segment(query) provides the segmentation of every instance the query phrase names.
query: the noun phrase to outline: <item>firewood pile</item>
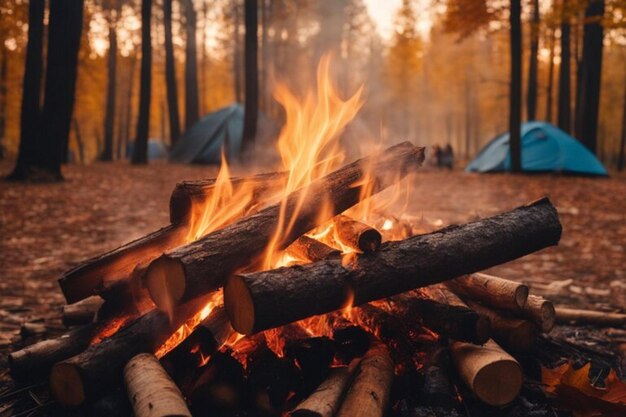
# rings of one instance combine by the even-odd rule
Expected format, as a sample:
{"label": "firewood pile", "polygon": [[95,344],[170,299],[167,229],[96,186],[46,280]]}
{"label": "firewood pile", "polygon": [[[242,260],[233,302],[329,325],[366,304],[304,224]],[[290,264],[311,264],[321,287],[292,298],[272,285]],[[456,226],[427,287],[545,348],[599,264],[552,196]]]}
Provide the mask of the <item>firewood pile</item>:
{"label": "firewood pile", "polygon": [[[236,211],[220,217],[206,233],[192,230],[201,210],[221,187],[220,179],[178,183],[170,200],[171,225],[83,263],[64,274],[58,281],[68,303],[63,310],[63,323],[72,328],[61,337],[42,341],[11,353],[9,360],[11,376],[26,383],[45,379],[55,405],[62,413],[150,416],[437,416],[464,415],[473,402],[488,410],[509,405],[510,415],[553,415],[542,390],[530,382],[537,375],[523,358],[537,356],[537,345],[547,346],[547,335],[559,320],[624,325],[624,315],[606,315],[570,309],[556,309],[550,301],[530,292],[526,285],[479,272],[559,243],[562,228],[555,207],[545,198],[497,215],[427,233],[415,233],[411,225],[382,216],[380,224],[367,224],[349,214],[351,208],[414,173],[424,161],[424,150],[405,142],[341,167],[278,199],[289,174],[280,172],[228,180],[231,197],[245,188],[250,198],[241,200]],[[274,262],[266,262],[271,248]]]}

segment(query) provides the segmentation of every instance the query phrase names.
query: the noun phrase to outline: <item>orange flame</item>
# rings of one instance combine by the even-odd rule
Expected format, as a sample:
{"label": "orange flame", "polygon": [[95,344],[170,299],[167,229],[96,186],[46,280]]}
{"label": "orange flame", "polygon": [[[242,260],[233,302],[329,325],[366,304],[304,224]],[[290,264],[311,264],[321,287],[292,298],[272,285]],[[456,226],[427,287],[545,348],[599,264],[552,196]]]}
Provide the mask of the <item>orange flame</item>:
{"label": "orange flame", "polygon": [[330,58],[327,54],[321,59],[317,74],[317,95],[310,91],[303,100],[298,99],[283,85],[278,85],[274,94],[277,101],[286,109],[286,123],[282,130],[278,139],[278,148],[284,169],[289,173],[286,184],[281,193],[281,207],[277,230],[267,248],[263,268],[268,269],[276,265],[280,247],[284,238],[291,230],[306,196],[302,192],[288,223],[286,225],[286,197],[294,191],[308,185],[314,180],[334,170],[344,160],[344,155],[339,145],[338,136],[341,131],[356,115],[362,104],[362,87],[348,100],[342,100],[331,82],[329,72]]}

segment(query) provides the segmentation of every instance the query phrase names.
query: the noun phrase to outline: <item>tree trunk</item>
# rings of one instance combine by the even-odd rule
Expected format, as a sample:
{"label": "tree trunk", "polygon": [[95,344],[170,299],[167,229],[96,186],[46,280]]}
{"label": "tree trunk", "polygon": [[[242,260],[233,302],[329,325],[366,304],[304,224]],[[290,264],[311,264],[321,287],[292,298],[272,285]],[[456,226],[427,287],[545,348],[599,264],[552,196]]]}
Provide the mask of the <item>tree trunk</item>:
{"label": "tree trunk", "polygon": [[359,256],[350,268],[345,268],[340,260],[326,260],[310,264],[248,274],[232,275],[227,281],[224,291],[224,303],[234,329],[242,334],[250,334],[316,315],[338,310],[346,305],[349,296],[354,305],[358,305],[482,270],[520,257],[558,243],[562,231],[556,208],[545,198],[531,204],[488,218],[464,225],[449,227],[429,234],[415,236],[405,240],[385,243],[376,254]]}
{"label": "tree trunk", "polygon": [[136,53],[130,58],[131,60],[130,67],[128,75],[128,87],[126,101],[125,126],[123,145],[124,154],[125,158],[128,158],[127,151],[130,140],[131,124],[133,109],[133,96],[135,81],[135,71],[137,60],[137,55]]}
{"label": "tree trunk", "polygon": [[583,46],[580,77],[578,81],[579,100],[577,104],[576,125],[576,136],[594,155],[597,151],[597,139],[602,69],[603,41],[603,30],[602,21],[605,9],[605,0],[590,0],[585,12],[585,24],[583,38]]}
{"label": "tree trunk", "polygon": [[83,6],[83,0],[75,1],[55,1],[50,3],[50,11],[48,33],[48,43],[44,103],[38,128],[39,132],[37,139],[37,156],[34,164],[40,172],[39,180],[62,180],[61,165],[66,159],[68,151],[70,127],[74,104],[78,57],[82,28]]}
{"label": "tree trunk", "polygon": [[532,121],[536,119],[537,97],[538,59],[539,31],[540,18],[539,9],[539,0],[533,0],[532,3],[533,10],[532,10],[531,33],[528,75],[527,96],[527,120]]}
{"label": "tree trunk", "polygon": [[37,150],[36,141],[40,111],[41,80],[43,69],[43,45],[44,23],[45,0],[30,0],[29,5],[28,44],[27,42],[21,110],[19,154],[15,168],[8,178],[15,180],[23,180],[28,179]]}
{"label": "tree trunk", "polygon": [[237,103],[243,103],[243,98],[241,74],[241,58],[240,19],[240,9],[239,0],[235,0],[233,3],[233,17],[234,31],[233,35],[234,39],[233,44],[233,71],[234,79],[235,99]]}
{"label": "tree trunk", "polygon": [[511,68],[509,121],[511,172],[522,172],[521,137],[521,100],[522,78],[521,72],[522,42],[521,13],[521,0],[510,0],[510,24],[511,28],[510,38]]}
{"label": "tree trunk", "polygon": [[258,93],[259,88],[258,73],[258,37],[257,33],[258,27],[258,0],[245,0],[245,55],[244,59],[245,71],[245,107],[243,136],[242,147],[249,147],[254,144],[256,135],[257,125],[259,96]]}
{"label": "tree trunk", "polygon": [[186,20],[186,44],[185,53],[186,57],[185,64],[185,129],[188,130],[198,121],[198,72],[197,59],[196,36],[196,23],[197,17],[192,0],[185,0],[184,5]]}
{"label": "tree trunk", "polygon": [[268,92],[268,76],[269,72],[268,51],[268,37],[269,21],[267,0],[261,0],[261,24],[262,28],[261,47],[261,63],[260,96],[260,104],[263,111],[267,113],[269,107],[267,102]]}
{"label": "tree trunk", "polygon": [[6,45],[2,44],[0,47],[0,61],[1,59],[0,68],[0,160],[4,159],[4,147],[3,143],[5,134],[7,106],[7,58],[8,58]]}
{"label": "tree trunk", "polygon": [[139,111],[136,134],[133,150],[132,161],[133,164],[146,164],[148,160],[147,150],[148,144],[150,113],[151,83],[151,71],[152,59],[151,36],[151,0],[142,0],[141,5],[141,30],[142,38],[141,53],[142,51],[141,62],[140,91]]}
{"label": "tree trunk", "polygon": [[625,159],[626,155],[625,156],[626,150],[626,73],[625,71],[624,84],[624,97],[622,119],[621,139],[618,160],[618,170],[619,172],[623,171],[624,165],[626,163]]}
{"label": "tree trunk", "polygon": [[[115,120],[116,98],[116,89],[117,45],[116,22],[118,17],[116,15],[115,18],[111,18],[109,22],[109,48],[107,68],[107,92],[105,109],[104,132],[104,149],[100,159],[103,161],[110,161],[113,159],[114,147],[114,132]],[[109,13],[113,13],[113,10],[109,10]]]}
{"label": "tree trunk", "polygon": [[554,68],[555,42],[555,29],[553,28],[551,32],[550,39],[550,52],[549,56],[548,77],[546,91],[546,121],[552,124],[553,110],[553,90]]}
{"label": "tree trunk", "polygon": [[563,2],[563,13],[561,27],[561,59],[559,71],[558,111],[558,119],[557,123],[559,128],[567,133],[571,132],[571,87],[570,78],[571,74],[570,37],[570,25],[568,13],[568,2],[565,0]]}
{"label": "tree trunk", "polygon": [[178,105],[177,86],[175,71],[175,64],[172,34],[172,0],[164,0],[163,7],[164,18],[165,56],[165,67],[167,98],[169,119],[170,135],[170,143],[173,147],[180,138],[180,125]]}
{"label": "tree trunk", "polygon": [[80,129],[80,126],[78,121],[76,117],[74,117],[73,120],[73,126],[76,142],[79,149],[79,154],[81,163],[83,164],[85,163],[85,159],[84,146]]}

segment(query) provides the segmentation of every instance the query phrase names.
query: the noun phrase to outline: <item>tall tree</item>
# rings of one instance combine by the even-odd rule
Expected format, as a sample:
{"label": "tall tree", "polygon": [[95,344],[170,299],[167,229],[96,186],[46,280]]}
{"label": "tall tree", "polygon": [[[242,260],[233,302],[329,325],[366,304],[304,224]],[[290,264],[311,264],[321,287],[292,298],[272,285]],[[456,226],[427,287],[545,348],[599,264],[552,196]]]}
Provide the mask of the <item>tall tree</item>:
{"label": "tall tree", "polygon": [[20,128],[20,140],[18,157],[15,168],[8,178],[15,180],[24,180],[29,178],[36,150],[36,136],[40,110],[41,79],[43,70],[43,44],[44,22],[45,0],[30,0],[29,5],[28,30],[28,38],[24,70]]}
{"label": "tall tree", "polygon": [[140,90],[139,109],[136,134],[133,150],[132,161],[133,164],[146,164],[148,161],[147,153],[149,130],[150,110],[151,88],[151,65],[152,61],[151,42],[151,0],[142,0],[141,3],[141,49]]}
{"label": "tall tree", "polygon": [[602,21],[605,9],[605,0],[590,0],[585,11],[585,23],[583,35],[583,45],[580,75],[577,83],[576,124],[576,136],[594,154],[597,150],[597,138],[601,83],[603,48],[603,30]]}
{"label": "tall tree", "polygon": [[107,63],[107,89],[105,109],[104,128],[104,149],[100,159],[103,161],[111,161],[113,158],[116,97],[117,48],[117,23],[119,8],[119,4],[118,0],[111,0],[109,4],[108,17],[109,15],[108,27],[109,49]]}
{"label": "tall tree", "polygon": [[555,46],[555,30],[553,27],[550,33],[549,50],[548,79],[546,85],[546,121],[552,123],[553,107],[553,90],[554,68]]}
{"label": "tall tree", "polygon": [[0,160],[4,158],[4,147],[3,142],[6,130],[7,102],[7,61],[8,55],[6,46],[3,42],[0,46],[0,117]]}
{"label": "tall tree", "polygon": [[242,103],[243,99],[241,69],[241,49],[240,28],[241,24],[239,0],[233,0],[233,25],[234,29],[233,38],[233,68],[234,80],[235,98],[237,103]]}
{"label": "tall tree", "polygon": [[176,74],[172,34],[172,0],[164,0],[163,5],[164,18],[165,60],[165,68],[167,98],[170,133],[170,142],[172,146],[180,139],[180,123],[178,105]]}
{"label": "tall tree", "polygon": [[186,21],[186,40],[185,81],[185,129],[189,129],[197,122],[199,117],[198,108],[199,104],[198,91],[198,71],[197,58],[196,35],[196,27],[197,17],[192,0],[185,0],[184,5]]}
{"label": "tall tree", "polygon": [[510,58],[511,66],[510,95],[509,121],[510,143],[511,169],[514,172],[522,172],[521,155],[521,102],[522,76],[521,72],[522,46],[521,7],[521,0],[510,0]]}
{"label": "tall tree", "polygon": [[258,24],[258,7],[257,0],[245,0],[245,54],[244,58],[245,74],[245,103],[244,118],[243,141],[244,146],[247,147],[254,143],[256,134],[257,127],[259,92],[258,55],[258,36],[257,32]]}
{"label": "tall tree", "polygon": [[626,72],[624,72],[624,84],[623,103],[622,116],[621,137],[619,150],[618,163],[618,171],[623,171],[624,167],[626,155],[625,156],[626,150]]}
{"label": "tall tree", "polygon": [[130,140],[131,128],[131,122],[133,114],[133,102],[132,98],[134,93],[136,66],[139,54],[135,53],[129,58],[130,61],[128,73],[125,109],[124,126],[124,136],[122,141],[123,145],[122,147],[124,154],[124,158],[129,157],[126,154]]}
{"label": "tall tree", "polygon": [[528,72],[527,97],[527,119],[531,121],[536,119],[537,99],[538,60],[539,30],[540,19],[539,6],[539,0],[532,0],[532,16],[530,36],[530,48]]}
{"label": "tall tree", "polygon": [[559,128],[569,134],[571,130],[571,83],[570,79],[571,75],[570,22],[568,4],[568,0],[563,0],[562,9],[561,34],[561,43],[560,41],[561,56],[559,72],[558,107],[557,123]]}

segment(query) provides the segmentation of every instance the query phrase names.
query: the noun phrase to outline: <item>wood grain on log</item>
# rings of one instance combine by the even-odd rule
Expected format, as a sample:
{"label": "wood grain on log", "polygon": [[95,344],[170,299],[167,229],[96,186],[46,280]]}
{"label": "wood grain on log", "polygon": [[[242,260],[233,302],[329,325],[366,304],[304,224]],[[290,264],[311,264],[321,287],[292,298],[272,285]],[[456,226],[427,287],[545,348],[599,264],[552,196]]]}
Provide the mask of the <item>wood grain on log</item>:
{"label": "wood grain on log", "polygon": [[556,307],[556,318],[557,322],[564,324],[590,325],[608,327],[622,327],[626,326],[626,314],[621,313],[587,310],[576,309],[561,307]]}
{"label": "wood grain on log", "polygon": [[523,381],[523,375],[519,363],[491,339],[485,345],[481,346],[463,342],[453,342],[450,347],[451,354],[461,379],[470,390],[482,401],[489,405],[496,406],[503,406],[513,401],[520,392]]}
{"label": "wood grain on log", "polygon": [[123,367],[131,358],[140,353],[153,353],[184,323],[192,317],[210,301],[210,296],[204,296],[193,300],[178,308],[171,322],[168,315],[156,309],[134,320],[111,336],[88,348],[81,353],[71,358],[58,363],[53,366],[50,376],[50,389],[53,396],[62,406],[75,406],[83,403],[88,399],[95,398],[105,393],[121,381]]}
{"label": "wood grain on log", "polygon": [[[170,222],[173,224],[185,224],[190,218],[194,205],[203,204],[211,195],[215,188],[216,178],[211,179],[191,180],[177,183],[170,197]],[[265,173],[244,177],[234,177],[229,179],[234,192],[235,192],[242,186],[250,187],[253,194],[253,202],[258,202],[262,196],[271,196],[283,186],[287,177],[287,172],[273,172],[271,173]]]}
{"label": "wood grain on log", "polygon": [[336,417],[351,417],[355,416],[368,417],[383,417],[388,406],[394,374],[394,366],[386,346],[379,341],[375,341],[361,360],[355,374],[354,379],[347,392]]}
{"label": "wood grain on log", "polygon": [[353,305],[358,305],[488,268],[520,257],[558,243],[561,233],[561,227],[556,210],[548,199],[543,199],[502,214],[463,225],[448,227],[432,233],[412,237],[402,241],[384,243],[377,253],[358,256],[351,267],[344,267],[339,260],[326,260],[306,265],[300,265],[255,273],[235,275],[229,278],[224,292],[226,309],[234,329],[241,333],[248,334],[339,309],[345,305],[348,296],[353,296]]}
{"label": "wood grain on log", "polygon": [[306,399],[299,404],[290,414],[292,417],[331,417],[335,416],[340,406],[345,392],[350,383],[354,371],[358,366],[358,360],[349,367],[344,367],[334,368],[329,377]]}
{"label": "wood grain on log", "polygon": [[329,246],[317,240],[305,235],[303,235],[297,239],[285,249],[285,253],[300,260],[313,262],[332,257],[336,257],[340,256],[340,251]]}
{"label": "wood grain on log", "polygon": [[[372,156],[356,161],[337,170],[301,189],[290,194],[283,204],[278,203],[268,207],[253,215],[245,217],[192,243],[178,248],[163,255],[151,263],[146,274],[145,282],[152,299],[159,309],[167,311],[192,297],[216,290],[223,285],[226,278],[238,269],[252,263],[265,252],[267,246],[274,237],[282,212],[284,216],[283,224],[290,224],[289,231],[278,244],[279,249],[284,249],[296,239],[322,222],[358,203],[362,187],[367,187],[378,193],[420,167],[424,157],[424,150],[405,142]],[[333,209],[327,213],[327,218],[320,218],[319,207],[329,204]]]}
{"label": "wood grain on log", "polygon": [[449,281],[446,285],[463,297],[477,301],[496,308],[523,308],[527,300],[529,293],[528,286],[521,283],[500,278],[482,273],[468,275]]}
{"label": "wood grain on log", "polygon": [[58,282],[68,303],[74,303],[91,296],[95,294],[97,289],[107,281],[113,281],[127,279],[131,274],[137,264],[156,258],[164,252],[185,243],[187,228],[179,225],[169,225],[138,239],[82,263],[64,273]]}
{"label": "wood grain on log", "polygon": [[129,399],[132,405],[135,417],[191,417],[191,414],[180,391],[154,355],[143,353],[135,356],[125,365],[123,373]]}
{"label": "wood grain on log", "polygon": [[533,321],[543,333],[549,333],[553,328],[556,322],[556,314],[555,309],[552,303],[542,297],[530,294],[525,305],[521,310],[523,316]]}

